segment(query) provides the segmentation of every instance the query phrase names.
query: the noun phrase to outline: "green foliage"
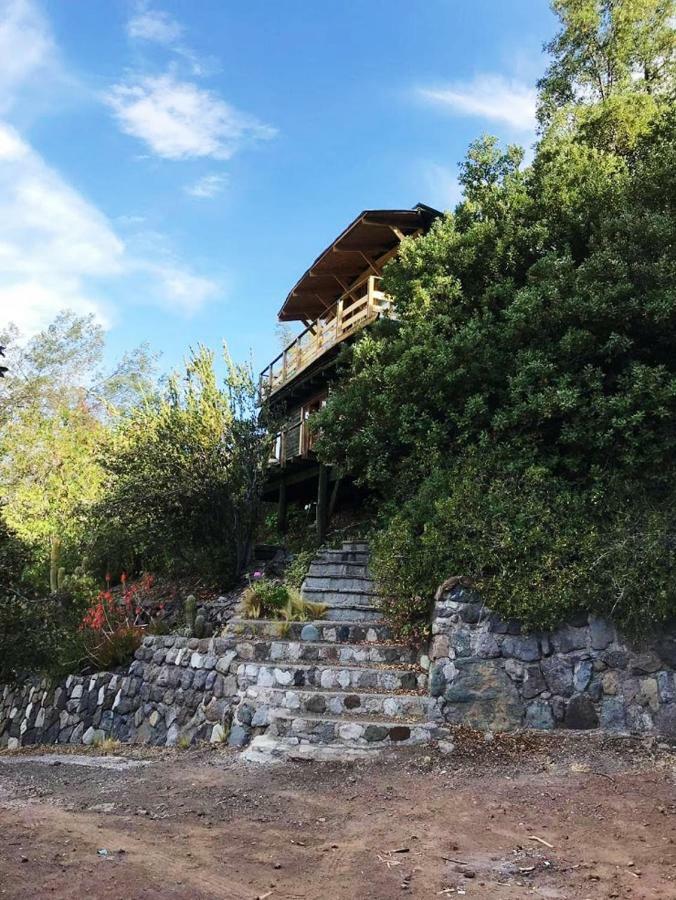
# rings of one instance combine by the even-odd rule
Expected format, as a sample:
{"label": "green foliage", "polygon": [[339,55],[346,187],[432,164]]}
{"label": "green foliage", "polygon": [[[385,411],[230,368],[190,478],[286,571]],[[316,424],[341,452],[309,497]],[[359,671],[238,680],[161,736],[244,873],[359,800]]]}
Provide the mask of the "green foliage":
{"label": "green foliage", "polygon": [[65,311],[46,329],[25,343],[16,329],[10,328],[0,335],[0,344],[6,345],[9,371],[0,391],[0,492],[2,523],[28,551],[29,559],[13,575],[14,580],[27,580],[40,590],[58,590],[58,570],[64,565],[67,571],[80,564],[82,551],[88,532],[88,513],[103,491],[103,470],[96,456],[114,411],[126,408],[148,385],[152,361],[144,348],[122,362],[122,367],[105,376],[100,370],[103,348],[103,332],[91,317],[80,317]]}
{"label": "green foliage", "polygon": [[110,436],[100,460],[106,477],[106,492],[94,511],[95,536],[90,555],[112,571],[146,569],[171,577],[194,574],[219,585],[227,585],[246,567],[255,533],[269,443],[256,411],[256,388],[249,366],[235,366],[226,354],[227,372],[224,387],[218,386],[213,354],[202,347],[189,359],[184,379],[172,376],[165,397],[134,409]]}
{"label": "green foliage", "polygon": [[263,578],[259,578],[252,581],[244,593],[242,602],[244,613],[247,618],[281,619],[287,622],[292,621],[307,621],[321,619],[325,611],[325,606],[304,600],[296,588],[278,581]]}
{"label": "green foliage", "polygon": [[[636,9],[657,17],[646,33],[632,38],[645,58],[650,34],[662,47],[660,3],[600,3],[572,0],[556,4],[565,25],[555,62],[540,90],[545,130],[531,166],[522,169],[519,149],[501,150],[493,138],[473,143],[459,175],[466,196],[455,212],[436,222],[426,237],[405,241],[397,259],[387,267],[383,288],[394,298],[398,318],[382,322],[362,337],[344,357],[349,373],[316,418],[320,459],[337,464],[380,495],[381,528],[375,539],[377,573],[389,595],[393,621],[406,631],[425,619],[433,588],[450,575],[469,576],[482,586],[489,604],[534,626],[549,625],[581,607],[609,612],[633,630],[663,621],[674,613],[673,531],[676,386],[676,307],[675,284],[676,111],[668,95],[669,64],[640,84],[614,79],[610,100],[660,94],[651,112],[629,139],[620,141],[617,121],[608,140],[589,137],[584,123],[607,108],[608,96],[592,102],[581,86],[579,96],[553,84],[556,62],[575,35],[566,17],[605,8],[603,28],[615,28],[610,19],[624,16],[634,30]],[[586,86],[586,74],[569,70],[571,84]],[[554,114],[569,103],[565,129]]]}
{"label": "green foliage", "polygon": [[126,667],[132,662],[135,653],[142,641],[143,633],[141,629],[131,626],[121,625],[109,633],[101,633],[85,632],[84,637],[85,650],[90,667],[97,671],[109,671],[121,667]]}
{"label": "green foliage", "polygon": [[40,673],[58,678],[63,675],[80,670],[86,654],[78,628],[84,608],[67,595],[53,594],[44,599],[12,593],[0,596],[0,683],[11,683],[28,673]]}
{"label": "green foliage", "polygon": [[284,572],[284,579],[286,583],[294,589],[299,590],[307,574],[311,564],[317,554],[317,548],[313,547],[295,552],[290,562]]}
{"label": "green foliage", "polygon": [[676,38],[673,0],[552,0],[552,8],[561,20],[562,29],[546,47],[553,59],[540,83],[538,118],[543,127],[577,131],[580,137],[589,144],[622,152],[631,150],[639,138],[650,131],[652,121],[674,100],[674,80],[676,61]]}
{"label": "green foliage", "polygon": [[289,589],[280,582],[263,578],[259,578],[251,582],[243,597],[243,608],[248,618],[277,618],[282,609],[287,605],[289,598]]}
{"label": "green foliage", "polygon": [[411,500],[391,516],[375,543],[375,573],[387,596],[384,602],[391,619],[404,635],[427,618],[430,600],[437,586],[449,576],[469,575],[488,606],[508,618],[517,617],[533,628],[552,627],[575,612],[588,611],[613,617],[634,633],[653,628],[673,615],[676,584],[673,537],[676,517],[671,498],[648,497],[638,485],[628,492],[626,485],[611,483],[586,491],[535,466],[517,473],[510,463],[505,467],[485,453],[467,454],[457,465],[430,477]]}

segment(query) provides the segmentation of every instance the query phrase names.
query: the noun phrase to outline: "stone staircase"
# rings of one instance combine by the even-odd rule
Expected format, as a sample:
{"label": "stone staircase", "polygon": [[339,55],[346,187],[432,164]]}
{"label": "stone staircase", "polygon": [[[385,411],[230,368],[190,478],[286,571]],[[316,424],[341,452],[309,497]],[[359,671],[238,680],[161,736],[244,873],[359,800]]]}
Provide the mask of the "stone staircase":
{"label": "stone staircase", "polygon": [[376,588],[369,574],[369,552],[366,543],[344,543],[342,550],[322,550],[312,564],[301,589],[304,599],[326,606],[322,620],[309,623],[232,619],[228,629],[237,636],[237,678],[240,697],[230,741],[238,743],[255,736],[246,758],[255,759],[258,747],[266,758],[277,755],[307,755],[307,749],[325,747],[364,751],[396,745],[420,743],[445,737],[446,732],[438,723],[439,702],[427,694],[427,674],[418,666],[415,652],[407,646],[393,642],[389,627],[382,621]]}

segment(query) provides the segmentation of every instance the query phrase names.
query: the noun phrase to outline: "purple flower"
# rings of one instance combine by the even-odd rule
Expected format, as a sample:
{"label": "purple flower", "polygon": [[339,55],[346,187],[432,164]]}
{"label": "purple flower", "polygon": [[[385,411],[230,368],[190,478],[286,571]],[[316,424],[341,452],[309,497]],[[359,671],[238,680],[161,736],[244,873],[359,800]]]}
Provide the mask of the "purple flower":
{"label": "purple flower", "polygon": [[256,578],[261,578],[262,576],[262,572],[258,571],[256,571],[253,573],[253,577]]}

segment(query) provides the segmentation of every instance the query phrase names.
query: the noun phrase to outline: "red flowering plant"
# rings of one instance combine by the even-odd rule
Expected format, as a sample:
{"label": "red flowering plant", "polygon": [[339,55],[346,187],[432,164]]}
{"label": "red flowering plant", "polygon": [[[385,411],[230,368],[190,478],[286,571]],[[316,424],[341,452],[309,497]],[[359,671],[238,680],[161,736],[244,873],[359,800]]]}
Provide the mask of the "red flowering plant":
{"label": "red flowering plant", "polygon": [[107,588],[99,593],[96,599],[85,613],[80,627],[83,637],[85,652],[90,662],[100,670],[128,664],[140,644],[144,634],[157,629],[157,622],[164,617],[164,601],[147,603],[154,584],[154,577],[150,574],[145,574],[136,582],[129,584],[127,574],[123,572],[120,578],[121,592],[111,590],[111,575],[106,575]]}

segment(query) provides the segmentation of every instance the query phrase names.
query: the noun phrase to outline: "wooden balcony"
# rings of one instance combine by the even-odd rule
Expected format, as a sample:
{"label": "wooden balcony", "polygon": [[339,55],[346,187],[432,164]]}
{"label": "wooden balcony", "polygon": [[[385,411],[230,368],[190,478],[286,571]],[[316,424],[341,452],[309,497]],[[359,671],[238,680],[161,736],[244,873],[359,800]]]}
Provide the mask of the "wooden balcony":
{"label": "wooden balcony", "polygon": [[347,292],[319,318],[310,324],[260,375],[261,396],[266,399],[289,383],[331,348],[336,346],[365,326],[376,320],[391,305],[388,297],[379,289],[380,277],[370,274],[362,284],[352,288]]}

